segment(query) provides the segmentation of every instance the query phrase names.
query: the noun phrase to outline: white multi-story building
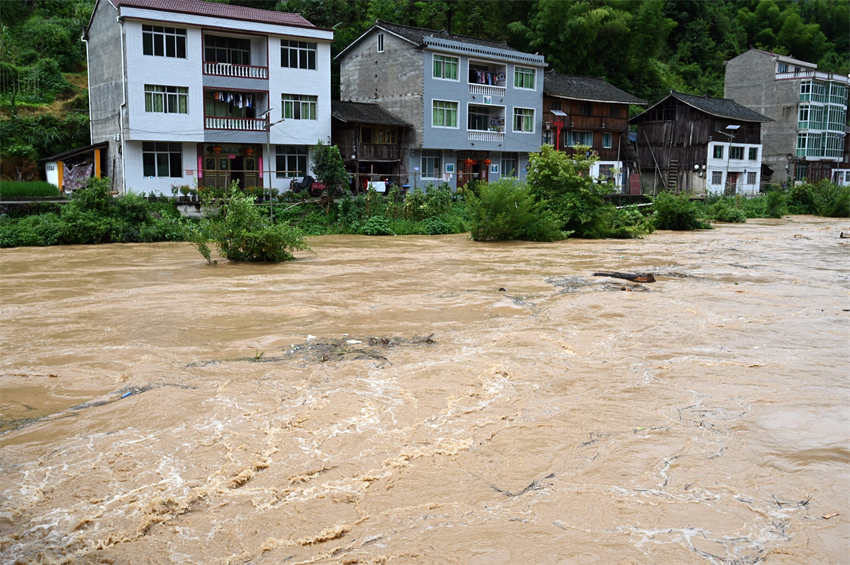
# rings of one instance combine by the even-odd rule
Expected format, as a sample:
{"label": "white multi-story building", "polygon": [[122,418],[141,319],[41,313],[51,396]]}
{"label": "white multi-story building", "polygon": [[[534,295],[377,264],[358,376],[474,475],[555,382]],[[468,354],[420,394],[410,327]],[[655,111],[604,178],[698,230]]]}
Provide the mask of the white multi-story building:
{"label": "white multi-story building", "polygon": [[109,142],[104,168],[116,191],[170,194],[172,186],[225,186],[236,180],[243,187],[270,187],[287,189],[291,180],[309,174],[310,148],[318,142],[329,143],[331,134],[330,52],[333,32],[316,27],[300,15],[193,0],[97,0],[84,37],[87,48],[92,143]]}

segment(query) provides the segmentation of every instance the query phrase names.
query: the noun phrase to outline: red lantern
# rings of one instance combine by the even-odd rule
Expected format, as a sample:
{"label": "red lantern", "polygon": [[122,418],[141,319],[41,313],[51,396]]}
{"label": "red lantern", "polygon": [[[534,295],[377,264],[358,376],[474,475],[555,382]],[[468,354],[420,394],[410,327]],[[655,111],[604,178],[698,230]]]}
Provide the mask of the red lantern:
{"label": "red lantern", "polygon": [[490,165],[491,161],[489,158],[484,160],[485,165]]}
{"label": "red lantern", "polygon": [[469,167],[471,167],[475,162],[473,159],[469,158],[468,157],[465,161],[465,165]]}

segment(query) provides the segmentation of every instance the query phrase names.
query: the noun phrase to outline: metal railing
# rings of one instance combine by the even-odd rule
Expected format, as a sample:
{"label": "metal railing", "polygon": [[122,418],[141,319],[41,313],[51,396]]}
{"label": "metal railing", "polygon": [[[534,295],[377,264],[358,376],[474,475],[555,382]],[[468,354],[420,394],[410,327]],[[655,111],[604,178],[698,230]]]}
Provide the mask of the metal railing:
{"label": "metal railing", "polygon": [[262,66],[243,65],[227,63],[209,62],[204,61],[203,66],[204,74],[211,75],[241,78],[260,79],[268,79],[268,67]]}
{"label": "metal railing", "polygon": [[263,132],[267,130],[268,124],[267,118],[249,118],[229,117],[205,116],[205,129],[244,131],[258,131]]}
{"label": "metal railing", "polygon": [[799,79],[810,78],[840,82],[846,84],[850,84],[850,78],[844,75],[834,73],[830,73],[812,70],[804,70],[806,71],[776,73],[775,77],[777,80],[786,79]]}

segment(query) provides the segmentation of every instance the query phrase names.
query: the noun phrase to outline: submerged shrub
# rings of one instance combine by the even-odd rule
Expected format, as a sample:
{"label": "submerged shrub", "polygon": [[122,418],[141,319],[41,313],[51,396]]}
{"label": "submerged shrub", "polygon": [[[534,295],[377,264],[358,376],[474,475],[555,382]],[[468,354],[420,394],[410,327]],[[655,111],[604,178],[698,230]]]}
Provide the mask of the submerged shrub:
{"label": "submerged shrub", "polygon": [[727,198],[721,198],[712,204],[709,208],[708,213],[713,220],[718,222],[737,223],[742,223],[746,222],[747,217],[743,210],[736,206],[737,202],[735,199]]}
{"label": "submerged shrub", "polygon": [[533,196],[525,184],[507,180],[501,180],[494,183],[480,185],[480,194],[476,196],[470,192],[467,196],[468,211],[470,219],[472,238],[479,241],[519,240],[550,241],[563,239],[567,236],[561,231],[559,218],[540,203],[535,201]]}
{"label": "submerged shrub", "polygon": [[307,248],[302,231],[285,223],[273,224],[269,219],[254,203],[254,197],[242,193],[234,186],[230,194],[221,204],[221,213],[217,217],[206,220],[202,228],[193,233],[193,239],[200,253],[210,262],[210,256],[207,240],[211,239],[218,247],[221,253],[230,261],[267,262],[279,262],[294,259],[293,250]]}
{"label": "submerged shrub", "polygon": [[654,207],[654,221],[656,229],[683,230],[707,229],[711,226],[704,221],[701,212],[695,203],[691,201],[686,194],[676,195],[666,192],[662,192],[653,199]]}
{"label": "submerged shrub", "polygon": [[767,193],[766,200],[765,216],[773,218],[780,218],[787,213],[787,194],[781,190],[774,190]]}
{"label": "submerged shrub", "polygon": [[360,233],[364,235],[395,235],[391,227],[389,220],[383,216],[370,216],[360,229]]}

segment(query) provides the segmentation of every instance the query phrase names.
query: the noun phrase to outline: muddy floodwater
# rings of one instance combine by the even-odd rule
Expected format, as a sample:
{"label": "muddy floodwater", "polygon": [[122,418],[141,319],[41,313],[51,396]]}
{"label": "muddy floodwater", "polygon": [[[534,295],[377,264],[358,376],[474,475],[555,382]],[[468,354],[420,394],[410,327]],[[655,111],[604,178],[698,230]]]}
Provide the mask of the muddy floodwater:
{"label": "muddy floodwater", "polygon": [[[847,563],[850,532],[850,239],[838,238],[848,221],[798,216],[690,233],[658,232],[642,240],[480,244],[463,235],[428,237],[319,236],[297,261],[278,265],[207,265],[189,243],[167,243],[0,250],[0,563],[541,563],[662,564]],[[657,282],[643,284],[592,275],[597,271],[652,272]]]}

